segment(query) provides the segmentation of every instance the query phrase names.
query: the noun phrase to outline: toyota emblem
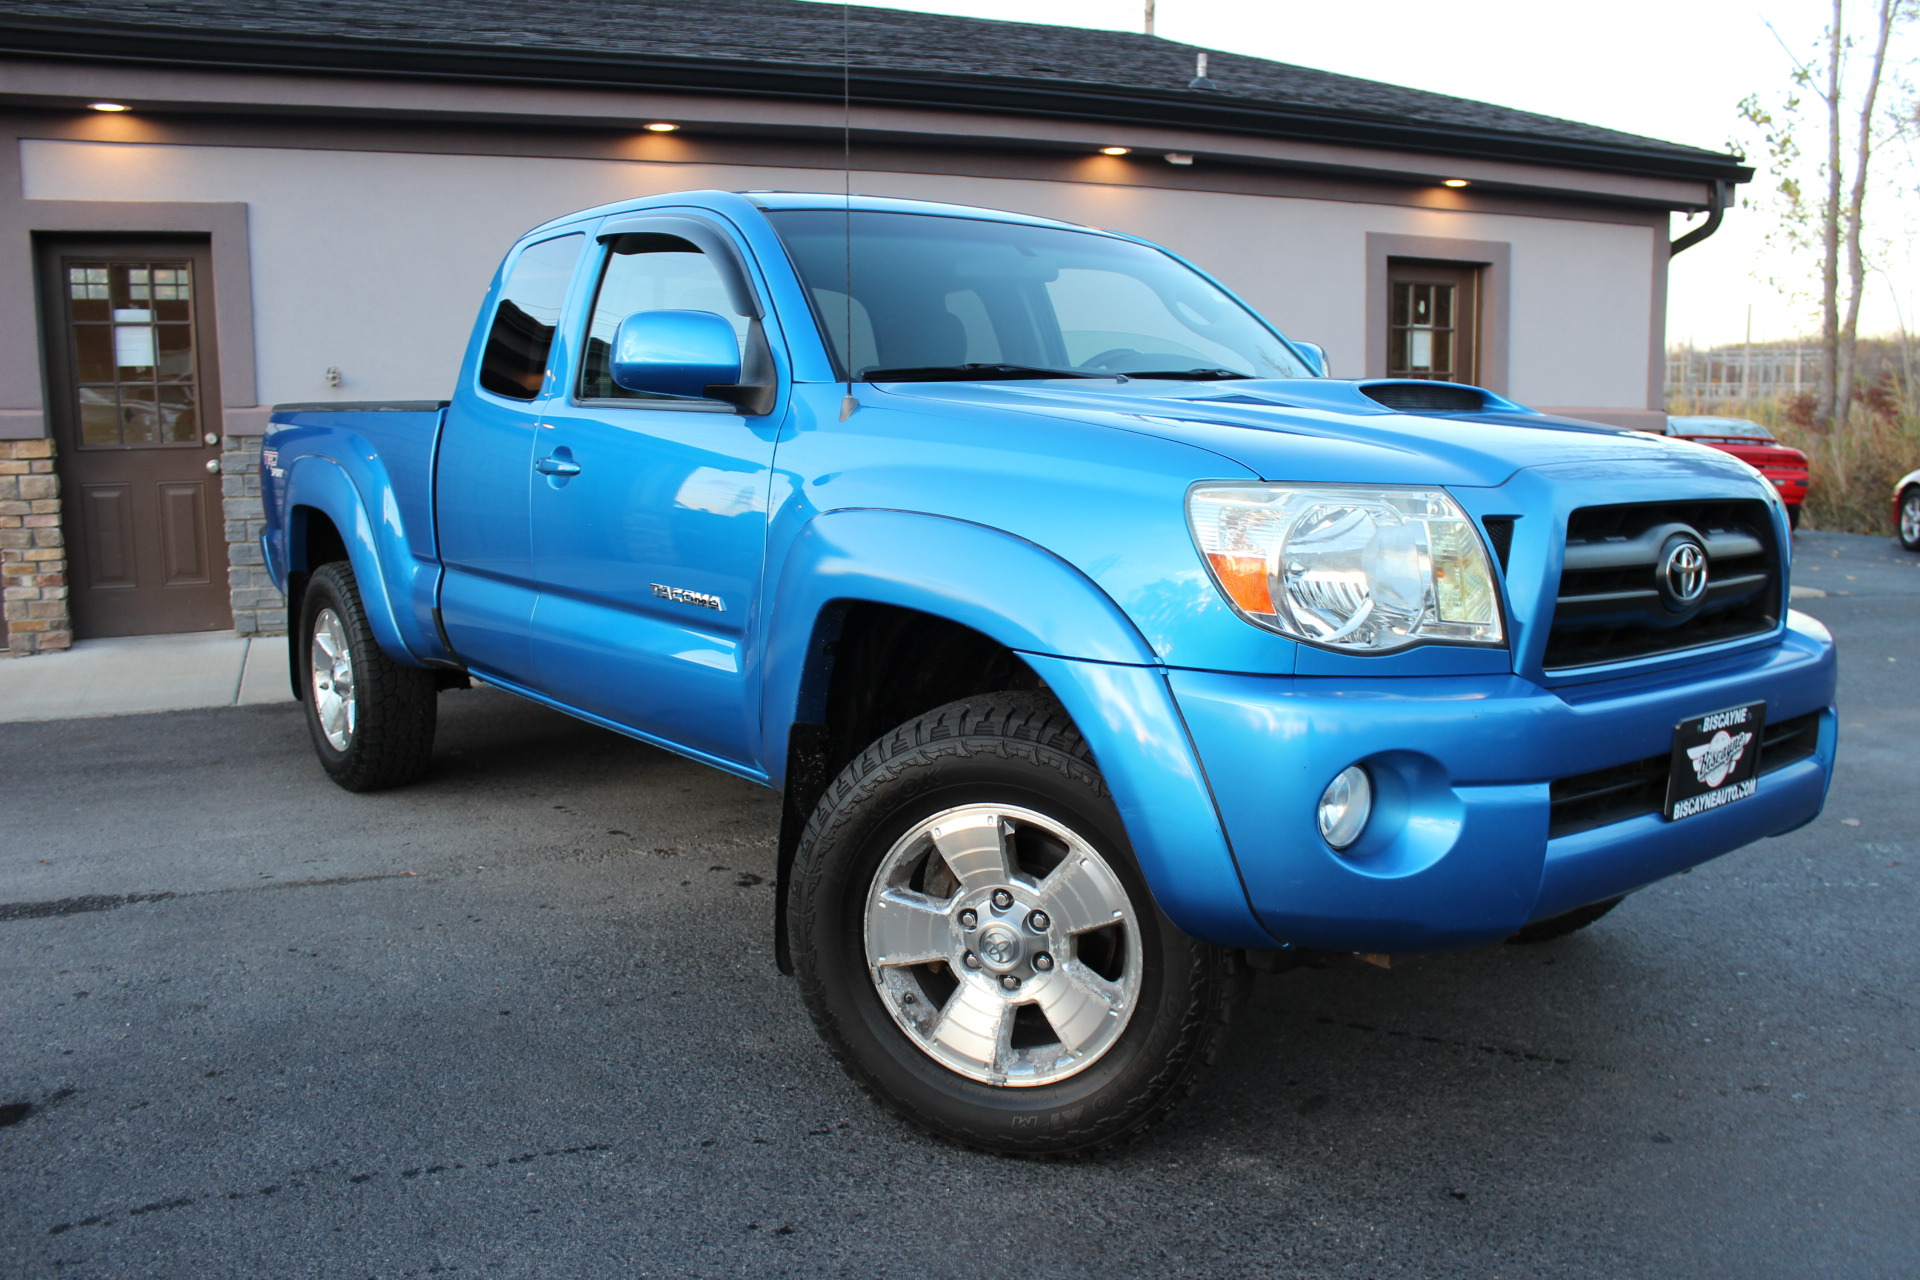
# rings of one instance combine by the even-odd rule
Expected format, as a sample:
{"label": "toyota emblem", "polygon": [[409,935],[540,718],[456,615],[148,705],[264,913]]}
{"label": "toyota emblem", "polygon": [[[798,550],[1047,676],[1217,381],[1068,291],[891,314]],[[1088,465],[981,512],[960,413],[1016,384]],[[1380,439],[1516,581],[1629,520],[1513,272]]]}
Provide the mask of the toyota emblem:
{"label": "toyota emblem", "polygon": [[1010,967],[1020,958],[1021,945],[1017,935],[1008,927],[995,923],[982,932],[979,947],[979,953],[989,966],[998,969]]}
{"label": "toyota emblem", "polygon": [[1689,608],[1698,602],[1704,594],[1708,580],[1708,563],[1705,551],[1700,543],[1689,538],[1674,542],[1666,554],[1662,570],[1664,592],[1673,606],[1681,608]]}

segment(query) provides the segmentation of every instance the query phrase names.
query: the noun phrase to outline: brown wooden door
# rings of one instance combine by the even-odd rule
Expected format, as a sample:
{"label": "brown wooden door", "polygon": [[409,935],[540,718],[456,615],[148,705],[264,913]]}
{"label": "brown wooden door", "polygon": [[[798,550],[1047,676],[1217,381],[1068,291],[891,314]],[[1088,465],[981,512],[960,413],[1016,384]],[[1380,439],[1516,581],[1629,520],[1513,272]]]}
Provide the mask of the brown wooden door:
{"label": "brown wooden door", "polygon": [[1426,379],[1475,384],[1479,382],[1478,355],[1480,319],[1480,266],[1472,264],[1411,259],[1390,259],[1388,275],[1388,377]]}
{"label": "brown wooden door", "polygon": [[208,248],[203,242],[62,242],[43,244],[40,259],[50,410],[56,443],[69,559],[68,580],[75,637],[86,638],[213,630],[232,627],[219,467],[221,429]]}

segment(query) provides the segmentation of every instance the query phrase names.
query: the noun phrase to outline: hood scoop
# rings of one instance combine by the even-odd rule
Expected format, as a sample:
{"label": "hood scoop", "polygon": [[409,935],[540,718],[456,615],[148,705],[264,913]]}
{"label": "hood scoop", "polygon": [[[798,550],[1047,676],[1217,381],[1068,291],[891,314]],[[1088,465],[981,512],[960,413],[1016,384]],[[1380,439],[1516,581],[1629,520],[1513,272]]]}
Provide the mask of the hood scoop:
{"label": "hood scoop", "polygon": [[1478,389],[1455,384],[1423,381],[1400,381],[1362,384],[1359,388],[1361,394],[1382,405],[1400,412],[1413,413],[1479,413],[1489,408],[1489,397]]}

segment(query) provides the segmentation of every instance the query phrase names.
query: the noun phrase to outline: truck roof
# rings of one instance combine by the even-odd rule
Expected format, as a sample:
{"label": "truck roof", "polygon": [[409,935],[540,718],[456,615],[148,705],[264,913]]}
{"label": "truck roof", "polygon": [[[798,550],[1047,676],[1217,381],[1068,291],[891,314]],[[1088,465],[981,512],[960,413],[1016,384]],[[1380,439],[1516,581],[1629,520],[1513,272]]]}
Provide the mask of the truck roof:
{"label": "truck roof", "polygon": [[658,195],[616,202],[568,214],[531,229],[526,236],[614,215],[667,207],[701,206],[722,212],[743,202],[763,210],[841,210],[846,208],[866,212],[893,212],[980,219],[1108,234],[1096,228],[1016,212],[973,206],[888,197],[842,193],[757,190],[741,191],[697,190]]}

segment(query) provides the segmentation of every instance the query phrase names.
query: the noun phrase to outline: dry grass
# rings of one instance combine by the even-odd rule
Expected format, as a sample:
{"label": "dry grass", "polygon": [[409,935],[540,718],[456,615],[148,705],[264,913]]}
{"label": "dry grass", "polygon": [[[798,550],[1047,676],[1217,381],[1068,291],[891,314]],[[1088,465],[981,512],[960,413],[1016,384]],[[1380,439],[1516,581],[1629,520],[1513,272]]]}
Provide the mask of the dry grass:
{"label": "dry grass", "polygon": [[1802,528],[1879,535],[1891,534],[1891,487],[1901,476],[1920,467],[1920,414],[1901,397],[1879,397],[1857,403],[1851,424],[1841,431],[1820,431],[1806,425],[1808,405],[1785,400],[1710,407],[1676,403],[1668,405],[1671,413],[1743,417],[1767,425],[1783,443],[1804,451],[1809,457],[1810,489],[1802,510]]}

